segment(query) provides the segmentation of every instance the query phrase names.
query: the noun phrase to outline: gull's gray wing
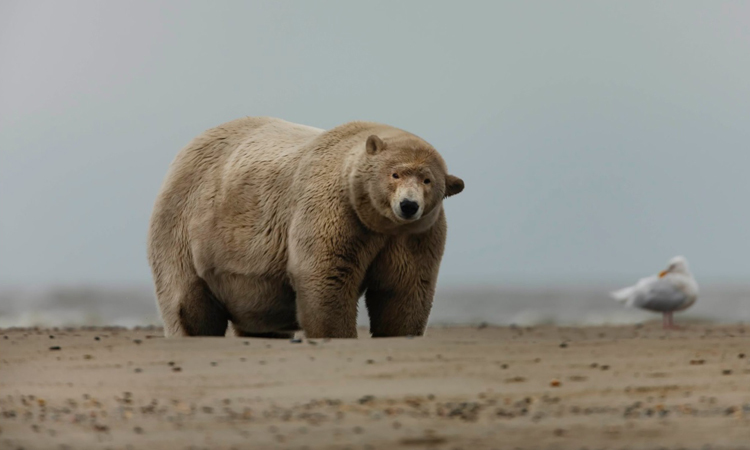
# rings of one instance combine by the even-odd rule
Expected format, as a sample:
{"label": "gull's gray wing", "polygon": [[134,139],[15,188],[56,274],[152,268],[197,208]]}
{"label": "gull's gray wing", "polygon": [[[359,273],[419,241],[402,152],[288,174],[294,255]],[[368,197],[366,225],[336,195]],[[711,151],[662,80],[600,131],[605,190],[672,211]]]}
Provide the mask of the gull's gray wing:
{"label": "gull's gray wing", "polygon": [[654,311],[665,312],[674,311],[680,309],[688,299],[687,295],[666,279],[660,278],[651,283],[647,288],[638,293],[633,302],[634,305],[641,308]]}

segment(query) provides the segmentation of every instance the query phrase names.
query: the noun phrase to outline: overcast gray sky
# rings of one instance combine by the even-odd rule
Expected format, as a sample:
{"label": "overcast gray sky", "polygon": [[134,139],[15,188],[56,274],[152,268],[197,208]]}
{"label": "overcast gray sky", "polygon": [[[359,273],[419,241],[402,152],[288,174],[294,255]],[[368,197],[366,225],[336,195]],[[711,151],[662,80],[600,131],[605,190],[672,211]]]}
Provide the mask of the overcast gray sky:
{"label": "overcast gray sky", "polygon": [[700,280],[707,282],[745,282],[750,274],[750,225],[748,168],[750,160],[750,2],[384,2],[312,2],[6,1],[0,2],[0,286],[90,283],[151,283],[145,252],[146,229],[153,201],[171,159],[193,137],[208,128],[245,115],[267,115],[324,128],[359,119],[385,122],[422,136],[442,152],[452,172],[466,180],[465,192],[447,201],[449,241],[441,272],[442,285],[465,284],[625,281],[658,270],[673,254],[686,254]]}

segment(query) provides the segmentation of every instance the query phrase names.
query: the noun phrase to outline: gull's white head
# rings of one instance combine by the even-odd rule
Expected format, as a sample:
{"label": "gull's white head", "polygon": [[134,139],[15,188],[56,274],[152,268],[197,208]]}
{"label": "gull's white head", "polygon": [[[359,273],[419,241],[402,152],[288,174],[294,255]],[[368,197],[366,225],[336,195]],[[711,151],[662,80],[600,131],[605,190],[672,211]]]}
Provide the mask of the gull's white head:
{"label": "gull's white head", "polygon": [[663,277],[669,273],[677,273],[686,275],[690,275],[687,261],[685,257],[681,256],[676,256],[669,261],[668,267],[664,271],[660,272],[659,277]]}

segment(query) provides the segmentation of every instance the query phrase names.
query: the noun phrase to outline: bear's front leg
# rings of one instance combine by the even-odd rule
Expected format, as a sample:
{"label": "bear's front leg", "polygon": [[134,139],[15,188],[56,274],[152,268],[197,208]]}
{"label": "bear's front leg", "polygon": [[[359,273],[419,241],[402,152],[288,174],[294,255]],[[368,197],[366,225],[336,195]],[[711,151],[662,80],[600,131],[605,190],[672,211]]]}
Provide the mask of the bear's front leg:
{"label": "bear's front leg", "polygon": [[[357,307],[358,293],[346,283],[339,284],[335,279],[328,279],[328,275],[321,272],[298,282],[297,307],[298,321],[307,338],[357,338]],[[323,277],[324,281],[318,280],[319,277]]]}
{"label": "bear's front leg", "polygon": [[367,268],[383,242],[367,236],[367,231],[355,224],[340,224],[328,222],[327,230],[315,232],[316,221],[305,221],[309,226],[291,233],[289,252],[289,271],[296,294],[297,320],[307,338],[357,338],[357,303]]}
{"label": "bear's front leg", "polygon": [[420,336],[424,334],[432,305],[440,262],[442,257],[445,241],[445,228],[440,221],[433,228],[424,234],[399,236],[392,239],[378,255],[368,270],[365,283],[366,289],[365,298],[370,320],[370,329],[373,337]]}

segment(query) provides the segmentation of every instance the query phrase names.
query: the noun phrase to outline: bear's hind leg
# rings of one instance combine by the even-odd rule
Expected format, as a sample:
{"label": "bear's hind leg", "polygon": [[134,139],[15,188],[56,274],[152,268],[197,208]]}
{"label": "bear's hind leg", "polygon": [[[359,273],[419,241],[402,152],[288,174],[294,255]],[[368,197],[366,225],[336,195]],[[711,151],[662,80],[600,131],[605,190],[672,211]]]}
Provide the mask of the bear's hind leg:
{"label": "bear's hind leg", "polygon": [[225,308],[220,304],[211,291],[204,280],[197,278],[180,300],[179,311],[179,321],[186,335],[191,336],[225,336],[228,325],[229,316]]}
{"label": "bear's hind leg", "polygon": [[166,337],[179,336],[225,336],[228,325],[229,317],[224,307],[217,301],[204,280],[196,277],[177,293],[173,294],[172,298],[164,299],[166,293],[161,294],[159,303],[165,326],[165,333]]}

